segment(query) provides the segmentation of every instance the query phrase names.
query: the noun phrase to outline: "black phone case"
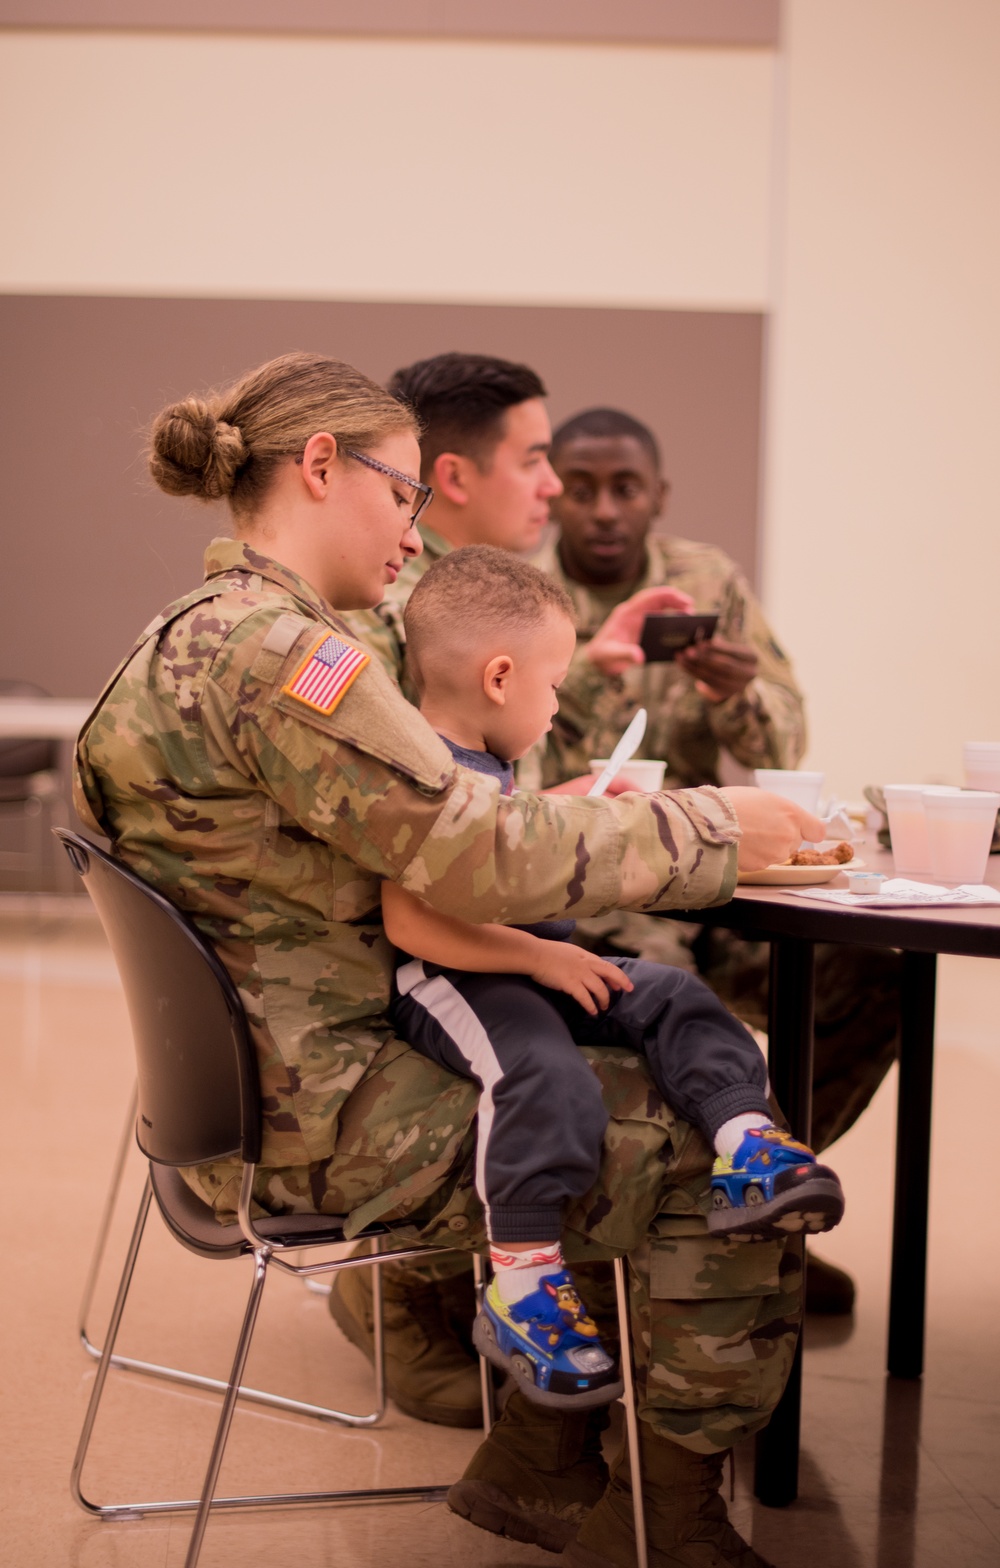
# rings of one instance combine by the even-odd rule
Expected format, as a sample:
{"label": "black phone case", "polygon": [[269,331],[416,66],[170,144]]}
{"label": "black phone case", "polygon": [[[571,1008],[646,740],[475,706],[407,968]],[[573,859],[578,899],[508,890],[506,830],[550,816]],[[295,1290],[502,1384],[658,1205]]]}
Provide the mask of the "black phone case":
{"label": "black phone case", "polygon": [[667,614],[648,616],[644,622],[640,642],[647,662],[666,662],[672,660],[677,652],[698,642],[706,641],[713,636],[719,619],[717,614]]}

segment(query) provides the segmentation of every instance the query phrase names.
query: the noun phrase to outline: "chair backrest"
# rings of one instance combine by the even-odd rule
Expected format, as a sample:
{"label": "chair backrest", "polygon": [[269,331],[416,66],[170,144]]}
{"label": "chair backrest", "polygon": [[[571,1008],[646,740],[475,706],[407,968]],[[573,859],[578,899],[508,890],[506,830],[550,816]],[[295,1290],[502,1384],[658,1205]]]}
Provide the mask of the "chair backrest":
{"label": "chair backrest", "polygon": [[192,1165],[237,1154],[255,1163],[259,1158],[261,1109],[256,1056],[246,1017],[235,985],[209,943],[183,913],[127,867],[76,833],[56,828],[56,834],[88,890],[113,951],[129,1011],[137,1060],[138,1095],[137,1142],[149,1159],[170,1166]]}

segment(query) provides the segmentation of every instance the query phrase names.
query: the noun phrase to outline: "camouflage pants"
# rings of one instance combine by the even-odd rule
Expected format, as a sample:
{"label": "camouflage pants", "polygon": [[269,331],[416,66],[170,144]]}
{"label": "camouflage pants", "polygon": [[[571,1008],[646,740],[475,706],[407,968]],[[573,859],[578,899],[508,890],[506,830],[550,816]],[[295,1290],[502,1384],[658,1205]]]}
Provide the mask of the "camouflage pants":
{"label": "camouflage pants", "polygon": [[[601,1083],[610,1114],[597,1181],[567,1214],[563,1243],[570,1263],[596,1263],[624,1253],[629,1259],[631,1315],[641,1414],[655,1429],[698,1452],[721,1451],[764,1425],[784,1387],[796,1341],[800,1309],[801,1264],[797,1248],[772,1242],[749,1243],[709,1238],[705,1223],[712,1152],[697,1131],[675,1117],[653,1086],[643,1059],[623,1049],[584,1050]],[[484,1250],[486,1241],[483,1213],[473,1185],[475,1089],[397,1041],[384,1048],[342,1109],[335,1156],[315,1165],[260,1172],[255,1196],[264,1211],[349,1213],[353,1235],[374,1217],[390,1222],[401,1242]],[[222,1163],[189,1175],[224,1219],[234,1208],[238,1172]],[[447,1258],[430,1264],[450,1271]]]}

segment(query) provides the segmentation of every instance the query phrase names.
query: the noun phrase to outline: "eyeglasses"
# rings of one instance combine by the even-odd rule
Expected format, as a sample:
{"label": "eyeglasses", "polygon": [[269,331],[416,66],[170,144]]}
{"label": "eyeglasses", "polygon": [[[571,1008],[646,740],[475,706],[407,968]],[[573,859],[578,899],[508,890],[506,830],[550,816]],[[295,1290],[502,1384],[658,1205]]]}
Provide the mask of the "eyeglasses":
{"label": "eyeglasses", "polygon": [[344,454],[393,479],[406,485],[418,493],[419,499],[410,519],[411,523],[415,525],[432,500],[434,492],[431,487],[368,455],[351,449],[343,448]]}

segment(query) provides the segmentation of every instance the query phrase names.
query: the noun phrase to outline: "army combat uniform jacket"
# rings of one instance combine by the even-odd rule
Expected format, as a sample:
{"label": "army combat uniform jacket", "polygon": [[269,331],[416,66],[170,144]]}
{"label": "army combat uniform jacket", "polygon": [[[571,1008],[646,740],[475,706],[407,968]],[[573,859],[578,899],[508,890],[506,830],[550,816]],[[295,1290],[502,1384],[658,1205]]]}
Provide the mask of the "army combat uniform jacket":
{"label": "army combat uniform jacket", "polygon": [[[788,659],[778,645],[758,603],[735,564],[717,547],[669,536],[651,535],[647,541],[647,566],[640,581],[597,590],[573,582],[564,574],[554,541],[532,559],[567,591],[574,604],[578,645],[570,671],[560,690],[560,709],[544,749],[532,755],[519,770],[519,780],[528,788],[546,788],[587,772],[590,758],[607,757],[639,706],[647,708],[648,724],[639,756],[668,761],[668,785],[689,787],[719,781],[719,751],[726,750],[742,767],[794,768],[802,757],[806,742],[803,698]],[[586,658],[586,645],[616,606],[640,590],[669,585],[691,596],[696,613],[718,612],[718,636],[751,647],[758,656],[758,673],[743,693],[714,704],[700,694],[691,676],[673,662],[651,663],[610,679],[598,673]]]}
{"label": "army combat uniform jacket", "polygon": [[[113,680],[77,744],[76,800],[85,824],[106,834],[123,860],[195,919],[235,978],[250,1018],[261,1066],[263,1153],[254,1199],[269,1211],[322,1211],[349,1215],[348,1234],[380,1216],[426,1241],[482,1245],[485,1232],[473,1185],[476,1090],[397,1039],[386,1017],[393,958],[381,924],[379,886],[388,877],[465,921],[521,923],[628,907],[645,910],[706,905],[730,896],[738,827],[726,798],[712,789],[610,802],[500,794],[498,781],[457,767],[446,747],[308,583],[241,542],[221,540],[207,552],[207,583],[156,618]],[[649,1418],[699,1449],[722,1447],[761,1424],[781,1390],[793,1347],[796,1268],[774,1243],[748,1249],[708,1238],[704,1222],[711,1151],[659,1098],[639,1057],[611,1048],[592,1055],[611,1115],[598,1181],[566,1217],[569,1256],[633,1255],[641,1329],[652,1359],[648,1376]],[[224,1218],[234,1209],[239,1167],[225,1160],[185,1173]]]}
{"label": "army combat uniform jacket", "polygon": [[381,924],[379,883],[388,877],[465,921],[521,923],[617,907],[701,906],[723,900],[732,892],[737,828],[729,803],[713,791],[617,807],[582,801],[501,797],[496,781],[457,767],[445,745],[370,658],[327,710],[294,690],[296,673],[331,632],[346,636],[336,613],[298,576],[240,543],[222,540],[208,552],[206,586],[158,617],[122,670],[79,742],[79,810],[89,824],[107,834],[121,858],[195,918],[236,977],[254,1022],[265,1096],[264,1165],[280,1167],[330,1159],[336,1153],[340,1110],[381,1051],[397,1047],[387,1020],[393,957]]}

